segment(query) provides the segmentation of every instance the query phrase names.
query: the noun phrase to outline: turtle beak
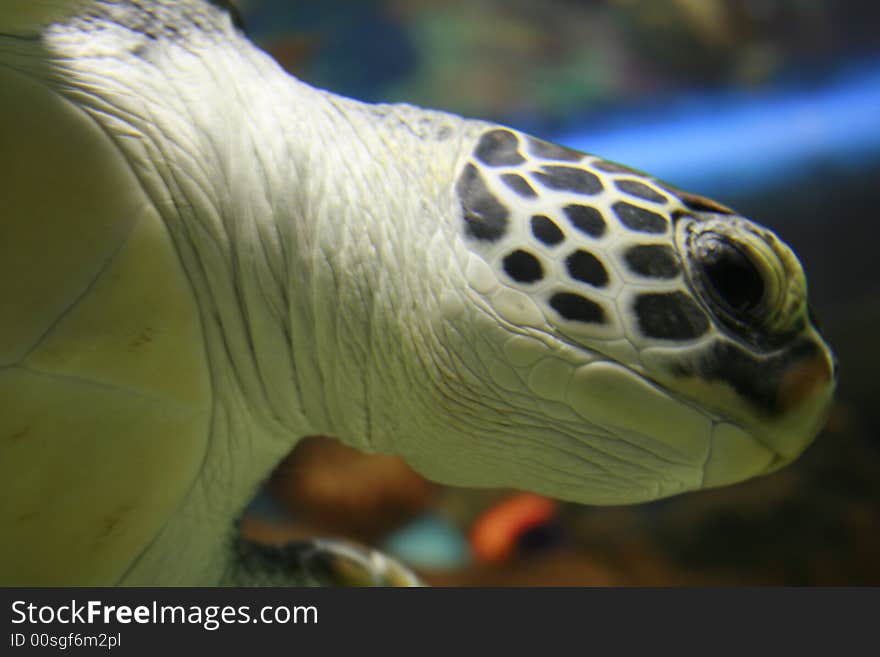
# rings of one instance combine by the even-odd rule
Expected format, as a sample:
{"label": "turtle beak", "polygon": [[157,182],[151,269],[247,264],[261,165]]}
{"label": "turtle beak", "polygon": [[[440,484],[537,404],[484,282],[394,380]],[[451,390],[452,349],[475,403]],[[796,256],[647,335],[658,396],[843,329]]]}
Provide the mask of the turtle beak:
{"label": "turtle beak", "polygon": [[814,357],[794,362],[782,377],[779,388],[778,397],[781,410],[785,414],[796,411],[799,407],[807,404],[827,387],[836,383],[836,374],[837,366],[834,358],[827,350]]}
{"label": "turtle beak", "polygon": [[825,425],[836,385],[837,373],[836,358],[814,329],[811,337],[818,348],[803,358],[790,362],[779,378],[777,397],[777,420],[769,426],[765,436],[765,444],[772,448],[779,456],[768,471],[772,471],[793,460],[803,452]]}
{"label": "turtle beak", "polygon": [[741,435],[727,425],[719,425],[715,430],[710,458],[705,467],[705,487],[719,486],[774,472],[795,460],[813,441],[825,424],[836,384],[836,367],[834,358],[824,341],[813,331],[811,339],[815,341],[815,349],[804,349],[804,355],[787,363],[784,370],[778,372],[774,407],[770,415],[762,414],[740,425]]}

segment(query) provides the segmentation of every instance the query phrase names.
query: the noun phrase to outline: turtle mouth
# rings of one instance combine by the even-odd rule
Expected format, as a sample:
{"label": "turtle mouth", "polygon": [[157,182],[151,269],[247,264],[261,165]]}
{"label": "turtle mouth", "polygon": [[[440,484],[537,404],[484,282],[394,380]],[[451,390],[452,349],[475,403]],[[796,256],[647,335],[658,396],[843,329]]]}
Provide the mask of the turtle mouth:
{"label": "turtle mouth", "polygon": [[713,487],[772,473],[793,462],[813,443],[825,424],[828,415],[835,386],[833,359],[828,350],[818,349],[812,355],[793,360],[776,372],[769,366],[769,372],[776,380],[772,387],[776,402],[774,409],[756,408],[753,401],[743,396],[742,391],[721,397],[723,406],[715,409],[716,422],[710,437],[711,450],[705,469],[704,487]]}

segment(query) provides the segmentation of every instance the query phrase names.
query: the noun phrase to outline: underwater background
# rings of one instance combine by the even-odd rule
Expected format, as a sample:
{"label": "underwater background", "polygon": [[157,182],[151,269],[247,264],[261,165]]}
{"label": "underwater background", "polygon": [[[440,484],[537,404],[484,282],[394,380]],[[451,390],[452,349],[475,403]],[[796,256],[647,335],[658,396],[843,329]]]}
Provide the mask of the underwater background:
{"label": "underwater background", "polygon": [[413,103],[495,121],[647,171],[677,186],[718,200],[776,231],[798,253],[809,277],[811,302],[840,363],[839,392],[825,431],[795,464],[759,480],[632,507],[584,507],[509,491],[452,489],[426,482],[395,458],[362,456],[328,439],[307,440],[277,472],[242,524],[246,535],[269,541],[306,535],[348,536],[399,555],[434,585],[880,585],[880,283],[880,38],[880,4],[866,0],[327,0],[235,0],[251,38],[292,73],[313,85],[368,101]]}

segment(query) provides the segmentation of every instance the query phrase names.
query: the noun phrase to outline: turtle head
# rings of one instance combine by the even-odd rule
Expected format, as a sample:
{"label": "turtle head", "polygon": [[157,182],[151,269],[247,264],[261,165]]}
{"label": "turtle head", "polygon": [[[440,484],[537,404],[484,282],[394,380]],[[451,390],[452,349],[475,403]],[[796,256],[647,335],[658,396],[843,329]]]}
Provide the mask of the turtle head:
{"label": "turtle head", "polygon": [[643,173],[501,127],[486,129],[461,167],[456,185],[462,241],[470,253],[466,276],[477,305],[494,318],[495,328],[473,339],[495,342],[498,358],[487,369],[506,392],[505,402],[529,420],[510,424],[511,443],[527,445],[531,461],[550,463],[552,486],[517,475],[507,482],[587,503],[642,501],[694,489],[733,483],[774,470],[796,458],[821,430],[835,383],[834,360],[809,313],[805,275],[793,251],[771,231],[716,202],[670,187]]}
{"label": "turtle head", "polygon": [[712,207],[699,198],[684,194],[679,197],[688,203],[687,211],[677,214],[674,224],[674,246],[682,264],[682,287],[707,315],[711,339],[691,349],[647,349],[643,358],[656,379],[672,390],[706,406],[708,410],[736,424],[775,455],[767,470],[773,470],[793,460],[805,449],[823,426],[836,381],[836,362],[820,332],[808,303],[806,278],[800,263],[792,250],[771,231],[724,208]]}

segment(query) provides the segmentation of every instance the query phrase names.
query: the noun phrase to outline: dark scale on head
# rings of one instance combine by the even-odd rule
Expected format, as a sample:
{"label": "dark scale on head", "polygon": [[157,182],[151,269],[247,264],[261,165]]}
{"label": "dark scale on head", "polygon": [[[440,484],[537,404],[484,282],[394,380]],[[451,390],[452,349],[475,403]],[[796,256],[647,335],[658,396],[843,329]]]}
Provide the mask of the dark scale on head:
{"label": "dark scale on head", "polygon": [[551,297],[550,302],[551,307],[565,319],[572,321],[595,324],[601,324],[605,323],[605,315],[601,306],[593,301],[585,297],[578,294],[564,292],[555,294]]}
{"label": "dark scale on head", "polygon": [[476,158],[483,163],[492,166],[515,166],[525,161],[524,157],[518,152],[519,138],[512,131],[501,129],[496,129],[485,133],[480,139],[475,152]]}
{"label": "dark scale on head", "polygon": [[534,198],[538,195],[526,179],[519,175],[514,173],[502,174],[501,178],[504,183],[521,197],[530,198]]}
{"label": "dark scale on head", "polygon": [[548,217],[543,215],[536,215],[531,218],[531,228],[534,235],[537,240],[548,246],[554,246],[564,241],[565,235],[555,222]]}
{"label": "dark scale on head", "polygon": [[664,245],[639,245],[630,248],[625,252],[624,259],[629,269],[635,274],[649,278],[668,279],[676,277],[680,272],[680,262],[675,252],[671,247]]}
{"label": "dark scale on head", "polygon": [[641,172],[635,170],[629,167],[617,163],[604,160],[597,160],[590,164],[597,169],[604,172],[611,173],[632,174],[641,175]]}
{"label": "dark scale on head", "polygon": [[503,260],[503,266],[506,273],[514,280],[521,283],[533,283],[543,279],[543,269],[540,262],[534,255],[522,250],[517,250],[507,255]]}
{"label": "dark scale on head", "polygon": [[668,222],[665,217],[655,212],[622,201],[614,204],[613,209],[618,218],[623,225],[635,231],[647,233],[660,234],[665,233],[668,227]]}
{"label": "dark scale on head", "polygon": [[583,153],[549,142],[532,137],[528,137],[529,152],[533,155],[545,159],[561,161],[578,162],[584,157]]}
{"label": "dark scale on head", "polygon": [[508,210],[492,194],[483,180],[477,168],[472,164],[468,164],[459,179],[456,187],[464,215],[467,235],[480,240],[497,241],[505,234],[508,222]]}
{"label": "dark scale on head", "polygon": [[558,165],[546,165],[541,170],[533,172],[533,176],[539,180],[546,188],[556,190],[588,195],[597,195],[604,189],[600,180],[595,174],[580,168]]}
{"label": "dark scale on head", "polygon": [[577,250],[566,258],[566,267],[570,277],[598,288],[605,287],[608,283],[609,278],[606,269],[598,259],[592,254],[583,250]]}
{"label": "dark scale on head", "polygon": [[649,201],[661,204],[667,203],[667,198],[649,186],[641,182],[633,180],[622,180],[614,182],[619,190],[632,196]]}
{"label": "dark scale on head", "polygon": [[564,213],[575,228],[588,235],[597,238],[602,236],[606,230],[606,224],[602,213],[594,207],[576,204],[571,204],[563,208]]}
{"label": "dark scale on head", "polygon": [[728,207],[713,200],[705,197],[673,188],[669,190],[677,195],[684,204],[691,210],[698,211],[717,212],[715,213],[733,215],[737,213]]}
{"label": "dark scale on head", "polygon": [[670,293],[659,293],[643,294],[637,297],[634,306],[640,331],[646,336],[657,339],[678,340],[688,340],[697,338],[705,333],[709,328],[709,322],[705,315],[693,300],[681,291]]}

